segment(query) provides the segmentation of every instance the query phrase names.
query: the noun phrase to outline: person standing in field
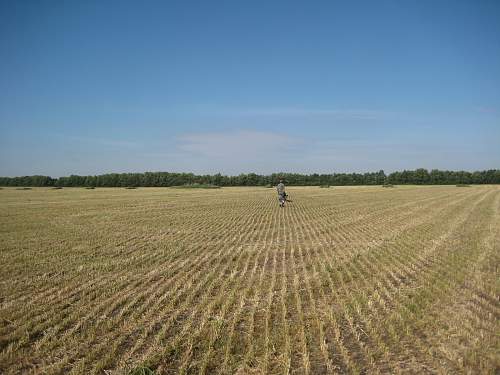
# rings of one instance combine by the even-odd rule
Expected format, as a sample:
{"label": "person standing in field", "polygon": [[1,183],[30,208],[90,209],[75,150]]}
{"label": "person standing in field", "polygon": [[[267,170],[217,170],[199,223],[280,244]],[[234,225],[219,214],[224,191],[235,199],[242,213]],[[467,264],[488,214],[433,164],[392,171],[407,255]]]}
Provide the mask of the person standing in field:
{"label": "person standing in field", "polygon": [[280,207],[284,207],[286,199],[285,184],[284,186],[283,180],[280,179],[278,184],[276,188],[277,189],[279,202]]}

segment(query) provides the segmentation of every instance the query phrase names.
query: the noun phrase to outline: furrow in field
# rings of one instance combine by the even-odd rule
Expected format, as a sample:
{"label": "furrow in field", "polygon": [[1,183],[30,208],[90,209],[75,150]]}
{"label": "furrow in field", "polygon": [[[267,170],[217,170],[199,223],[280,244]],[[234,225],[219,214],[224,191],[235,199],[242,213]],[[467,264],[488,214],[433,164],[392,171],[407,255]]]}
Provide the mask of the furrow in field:
{"label": "furrow in field", "polygon": [[266,335],[262,328],[265,319],[264,296],[264,284],[270,268],[271,257],[274,250],[273,244],[275,243],[274,238],[278,221],[278,213],[275,209],[275,201],[273,198],[270,208],[262,213],[271,217],[266,232],[264,243],[265,250],[262,263],[257,264],[260,269],[258,279],[255,289],[254,299],[250,301],[250,308],[248,314],[248,327],[244,337],[240,338],[246,349],[246,352],[241,351],[243,356],[243,360],[237,371],[244,372],[254,372],[263,365],[259,362],[257,348],[264,347]]}
{"label": "furrow in field", "polygon": [[[80,286],[75,288],[72,284],[62,290],[59,289],[52,299],[42,294],[45,304],[39,304],[43,307],[46,304],[55,307],[55,310],[61,310],[60,306],[55,305],[57,302],[64,301],[65,306],[69,306],[80,299],[82,290],[86,290],[90,287],[97,289],[109,283],[111,275],[107,273],[95,279],[95,278],[90,281],[85,280],[85,283],[80,283]],[[137,253],[146,247],[147,241],[142,240],[142,246],[138,246],[137,243],[131,244]],[[121,280],[128,270],[122,272],[122,274],[118,273],[113,274],[114,279]],[[141,257],[141,262],[151,262],[151,257]],[[130,286],[130,282],[123,282],[122,287]],[[33,301],[33,303],[36,307],[37,304],[37,300]],[[87,299],[84,303],[88,303],[92,302]],[[67,292],[71,293],[68,295],[64,294]],[[136,265],[140,267],[140,263]],[[17,318],[13,317],[14,321]]]}
{"label": "furrow in field", "polygon": [[[129,288],[127,289],[132,291],[135,289],[133,288]],[[94,313],[89,315],[89,316],[93,316],[95,313],[94,311]],[[127,297],[128,298],[127,294],[125,297],[125,301]],[[137,285],[142,285],[140,283]]]}
{"label": "furrow in field", "polygon": [[[64,203],[51,207],[53,229],[43,234],[43,223],[22,225],[26,251],[5,261],[26,263],[27,267],[10,280],[1,281],[0,330],[0,372],[8,374],[21,373],[125,373],[140,362],[152,365],[158,373],[238,374],[447,373],[489,372],[499,363],[497,334],[500,305],[498,294],[498,244],[500,240],[500,191],[486,186],[458,190],[453,187],[413,187],[380,191],[376,188],[290,189],[294,202],[281,210],[277,205],[274,189],[231,189],[212,192],[174,191],[165,200],[162,194],[144,194],[131,201],[129,191],[95,201]],[[27,215],[42,218],[43,201],[36,206],[24,207],[15,220],[23,220]],[[40,255],[31,261],[25,256],[36,252]],[[33,307],[22,306],[28,299],[34,302]],[[7,244],[13,249],[17,245],[12,238]],[[37,243],[34,239],[39,232],[42,240]],[[40,266],[36,278],[29,277]],[[73,238],[65,238],[71,229]],[[113,231],[106,239],[105,231]]]}
{"label": "furrow in field", "polygon": [[[491,274],[486,271],[496,252],[495,247],[499,244],[500,233],[499,229],[500,218],[498,208],[500,195],[497,190],[493,204],[484,204],[482,209],[475,215],[473,224],[467,227],[476,228],[473,233],[464,237],[460,242],[468,246],[459,249],[463,262],[462,268],[464,276],[448,287],[449,292],[434,306],[426,314],[426,320],[433,322],[427,326],[423,325],[419,330],[419,336],[422,342],[421,350],[425,347],[431,347],[435,348],[431,357],[426,353],[418,353],[426,359],[429,366],[436,362],[447,362],[447,366],[455,372],[468,372],[472,367],[481,372],[492,367],[495,361],[495,348],[498,348],[498,337],[495,338],[495,328],[499,320],[481,305],[474,303],[474,295],[468,286],[473,284],[482,285],[484,277],[495,279],[499,275]],[[464,252],[473,252],[472,257],[466,257]],[[476,354],[480,348],[484,354],[480,356]],[[496,310],[500,312],[500,303],[497,303]],[[475,234],[477,241],[470,242]]]}
{"label": "furrow in field", "polygon": [[[323,314],[325,309],[327,310],[332,308],[329,304],[323,289],[324,279],[323,275],[324,271],[322,266],[328,258],[324,251],[316,261],[320,261],[318,265],[311,261],[314,272],[313,275],[315,276],[313,280],[316,282],[316,288],[321,296],[318,299],[319,305],[318,309],[322,310]],[[370,359],[374,356],[364,345],[360,349],[364,352],[364,356]],[[310,232],[316,235],[315,229],[310,227],[309,220],[305,220],[306,226]],[[372,360],[367,361],[370,366],[370,372],[373,373],[377,372],[373,365]],[[328,352],[328,343],[327,339],[324,339],[323,345]],[[351,330],[354,334],[358,334],[356,327],[350,326]],[[337,368],[339,370],[341,369],[338,365]],[[326,268],[330,267],[328,264]],[[311,274],[308,272],[304,274]]]}
{"label": "furrow in field", "polygon": [[255,314],[253,323],[254,325],[253,338],[255,341],[252,350],[254,360],[258,366],[260,371],[268,374],[271,368],[271,363],[275,358],[275,348],[273,347],[272,326],[273,325],[272,316],[273,307],[278,304],[276,293],[277,268],[278,258],[278,250],[282,244],[282,238],[281,229],[283,226],[282,212],[277,211],[273,213],[275,227],[268,245],[270,248],[270,255],[267,261],[263,266],[263,277],[268,283],[268,288],[264,290],[262,297],[263,302],[263,306],[259,306],[259,314]]}
{"label": "furrow in field", "polygon": [[317,301],[321,299],[324,295],[316,284],[318,271],[316,265],[318,254],[311,254],[311,248],[304,245],[304,241],[307,237],[307,234],[312,232],[301,204],[296,204],[291,211],[290,220],[294,235],[293,241],[297,244],[299,258],[299,262],[302,272],[301,278],[305,287],[301,288],[303,297],[304,315],[306,329],[305,334],[307,338],[307,346],[309,350],[310,373],[315,374],[330,374],[334,373],[334,367],[329,354],[324,329],[324,325],[316,307]]}
{"label": "furrow in field", "polygon": [[[402,272],[398,270],[398,271],[387,271],[391,277],[395,282],[399,282],[401,280],[407,280],[407,277],[405,276],[397,276],[399,271],[399,273]],[[399,266],[403,265],[400,262]],[[367,264],[369,265],[373,264],[371,263]],[[394,258],[394,253],[392,258]]]}
{"label": "furrow in field", "polygon": [[[241,303],[236,305],[232,299],[228,298],[228,294],[233,298],[240,295],[245,298],[252,284],[255,282],[253,278],[255,267],[260,257],[262,248],[258,252],[252,251],[250,253],[255,255],[246,262],[244,269],[239,275],[238,279],[234,282],[229,293],[221,294],[220,298],[224,298],[224,303],[220,309],[219,315],[224,319],[226,315],[235,316],[238,314]],[[211,332],[208,348],[205,351],[198,371],[200,374],[213,373],[218,367],[220,363],[214,357],[218,354],[216,353],[215,343],[219,342],[219,348],[218,352],[222,352],[225,347],[224,343],[229,335],[225,328],[227,328],[226,324],[223,329],[215,333]],[[251,227],[246,229],[249,230],[247,242],[254,241],[260,242],[258,240],[262,231],[260,230],[265,220],[264,215],[257,216],[258,223],[257,226],[258,230],[254,231]],[[257,232],[258,238],[254,238],[254,232]],[[250,276],[247,276],[247,272],[251,268]],[[200,332],[199,337],[203,337],[204,333]],[[234,307],[235,310],[229,310]],[[196,359],[193,360],[196,364]]]}
{"label": "furrow in field", "polygon": [[302,315],[301,306],[301,302],[298,298],[298,277],[295,259],[297,248],[294,240],[295,228],[291,225],[292,215],[292,211],[287,207],[278,209],[282,220],[280,244],[278,244],[282,251],[280,276],[281,284],[281,288],[276,292],[280,294],[280,302],[279,304],[281,312],[280,320],[281,326],[278,332],[285,344],[277,347],[275,356],[279,358],[279,373],[286,374],[292,371],[304,373],[309,370],[309,361],[306,343],[304,328],[301,322]]}
{"label": "furrow in field", "polygon": [[[387,299],[382,301],[381,305],[385,310],[390,305],[391,310],[402,311],[406,313],[411,313],[411,310],[408,309],[405,304],[398,303],[393,297],[394,295],[399,299],[403,298],[399,292],[399,288],[404,287],[409,288],[415,281],[410,282],[411,276],[407,274],[401,274],[401,271],[392,271],[386,268],[388,264],[382,263],[378,263],[377,267],[386,269],[385,273],[389,276],[384,283],[390,287],[391,292],[381,291],[380,295],[389,297]],[[400,337],[399,332],[406,327],[400,325],[392,326],[387,326],[387,319],[383,331],[395,334],[392,342],[393,346],[398,346]],[[392,254],[395,255],[399,249],[394,249]],[[396,316],[396,322],[400,321],[400,316]],[[399,270],[397,263],[393,269]],[[378,316],[383,316],[382,312],[378,311]],[[402,266],[400,262],[398,266]],[[411,241],[408,243],[415,243]],[[449,229],[450,232],[453,229]],[[423,277],[420,274],[419,277]],[[402,280],[404,280],[402,284]]]}
{"label": "furrow in field", "polygon": [[[348,351],[345,347],[340,336],[340,327],[337,325],[335,325],[336,330],[333,334],[336,336],[337,345],[336,345],[339,349],[340,355],[332,354],[332,358],[338,358],[343,357],[343,361],[339,363],[337,359],[331,367],[338,370],[350,368],[350,372],[356,370],[354,366],[348,355]],[[317,239],[323,234],[317,232],[315,228],[311,228],[310,226],[307,226],[309,236],[312,236],[314,238],[313,243],[318,243]],[[322,344],[323,348],[328,348],[329,346],[326,340]],[[308,222],[308,220],[304,220],[304,222]],[[324,296],[324,293],[321,294]],[[314,270],[314,264],[313,267]]]}
{"label": "furrow in field", "polygon": [[[335,216],[322,218],[317,228],[324,233],[324,237],[334,239],[333,244],[337,246],[352,246],[352,244],[368,245],[375,246],[386,239],[390,239],[393,234],[403,230],[405,226],[411,225],[411,220],[415,213],[426,209],[432,207],[436,204],[442,205],[446,200],[438,197],[431,199],[423,199],[426,203],[421,202],[405,207],[406,210],[399,209],[400,206],[396,206],[395,212],[388,216],[375,214],[371,215],[367,215],[363,218],[355,221],[351,225],[340,222]],[[339,254],[349,260],[355,252],[347,252],[342,249]],[[365,246],[354,246],[354,250],[362,249]],[[314,222],[314,218],[311,218],[309,222]]]}
{"label": "furrow in field", "polygon": [[[161,336],[165,336],[165,340],[169,342],[169,346],[179,346],[181,347],[180,351],[184,351],[184,361],[185,361],[192,356],[190,344],[192,344],[189,340],[183,343],[182,339],[186,332],[190,330],[193,323],[197,319],[203,322],[199,324],[204,324],[206,321],[207,310],[209,313],[211,306],[212,308],[214,303],[207,301],[208,308],[199,303],[185,320],[182,326],[178,325],[179,332],[175,332],[175,330],[169,334],[165,333]],[[213,282],[209,288],[215,288],[216,291],[224,290],[227,284],[227,279],[223,282]],[[241,236],[241,239],[235,242],[238,243],[242,242],[246,244],[248,233],[244,236]],[[220,276],[214,279],[214,281],[220,280]],[[204,292],[206,296],[211,290]],[[242,251],[238,257],[242,257],[243,253]],[[216,273],[222,273],[215,269]]]}
{"label": "furrow in field", "polygon": [[[219,371],[222,374],[231,374],[237,371],[244,371],[250,367],[245,360],[246,348],[249,340],[244,338],[250,336],[252,327],[249,327],[250,331],[245,331],[246,323],[249,318],[249,313],[245,314],[251,307],[252,302],[254,307],[261,285],[264,267],[261,267],[260,273],[257,277],[258,264],[262,263],[262,258],[267,259],[268,255],[268,247],[259,244],[266,244],[272,227],[272,222],[266,222],[262,222],[259,228],[260,230],[257,234],[256,244],[252,246],[253,251],[257,251],[257,256],[252,266],[251,273],[249,277],[251,281],[240,297],[240,302],[237,309],[233,315],[228,334],[228,337],[225,343],[223,353],[222,365]],[[263,212],[268,211],[268,204]]]}
{"label": "furrow in field", "polygon": [[[214,256],[215,254],[209,250],[211,250],[211,248],[208,248],[207,251],[211,253],[213,259],[215,260],[219,258],[223,259],[227,257],[224,255]],[[161,313],[161,316],[167,316],[168,312],[163,310]],[[215,271],[211,274],[208,275],[215,275],[217,269],[215,269]],[[191,287],[189,288],[190,290],[193,284],[189,283],[191,284],[187,284]],[[200,287],[203,286],[203,283],[199,283]],[[171,316],[169,316],[170,320],[171,321],[172,321]],[[227,266],[226,264],[225,269],[227,269],[228,265]],[[201,292],[201,288],[199,288],[199,292]],[[223,274],[228,273],[224,271]],[[224,246],[220,246],[223,248],[224,250]],[[195,277],[196,277],[196,275],[192,275]],[[253,220],[251,217],[250,220]],[[192,293],[193,297],[195,296]],[[251,226],[251,222],[249,225]],[[213,284],[216,285],[216,284],[217,283]]]}

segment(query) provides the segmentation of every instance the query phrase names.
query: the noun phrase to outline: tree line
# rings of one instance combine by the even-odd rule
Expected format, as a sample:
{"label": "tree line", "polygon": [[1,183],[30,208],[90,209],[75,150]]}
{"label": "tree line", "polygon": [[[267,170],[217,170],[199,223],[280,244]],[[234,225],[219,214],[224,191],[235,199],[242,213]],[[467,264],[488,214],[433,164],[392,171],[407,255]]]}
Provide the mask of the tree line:
{"label": "tree line", "polygon": [[139,173],[113,173],[90,176],[71,175],[66,177],[54,178],[47,176],[0,177],[0,186],[77,187],[164,187],[197,184],[208,184],[220,186],[262,186],[275,185],[279,179],[283,179],[288,185],[303,186],[315,186],[328,185],[332,186],[355,185],[410,184],[424,185],[433,184],[500,184],[500,170],[491,170],[470,172],[466,171],[456,171],[428,170],[422,169],[398,171],[386,175],[383,170],[377,172],[361,173],[303,174],[293,173],[276,173],[268,175],[259,175],[254,173],[242,174],[235,176],[228,176],[220,174],[208,175],[196,175],[192,173],[151,172]]}

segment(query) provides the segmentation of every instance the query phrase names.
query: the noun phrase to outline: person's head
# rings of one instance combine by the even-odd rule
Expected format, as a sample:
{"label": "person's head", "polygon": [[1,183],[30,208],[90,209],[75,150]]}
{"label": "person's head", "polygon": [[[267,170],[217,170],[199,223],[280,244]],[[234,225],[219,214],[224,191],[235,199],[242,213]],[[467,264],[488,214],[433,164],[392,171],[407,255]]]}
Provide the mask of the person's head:
{"label": "person's head", "polygon": [[283,180],[281,179],[280,178],[279,183],[283,183]]}

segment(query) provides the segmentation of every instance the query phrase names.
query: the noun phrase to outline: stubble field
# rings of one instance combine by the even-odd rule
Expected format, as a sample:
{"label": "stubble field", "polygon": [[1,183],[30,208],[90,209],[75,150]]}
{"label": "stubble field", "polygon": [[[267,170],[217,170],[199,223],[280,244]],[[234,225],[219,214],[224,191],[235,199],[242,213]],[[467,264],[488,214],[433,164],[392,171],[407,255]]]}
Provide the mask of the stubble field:
{"label": "stubble field", "polygon": [[134,190],[108,188],[55,190],[39,188],[23,191],[6,187],[0,192],[0,373],[70,374],[127,374],[134,366],[147,365],[158,374],[275,374],[478,373],[491,374],[500,371],[499,336],[500,186],[477,186],[464,188],[439,186],[427,187],[399,186],[390,190],[379,187],[288,188],[292,202],[280,210],[274,189],[258,188],[226,188],[214,190],[142,188]]}

